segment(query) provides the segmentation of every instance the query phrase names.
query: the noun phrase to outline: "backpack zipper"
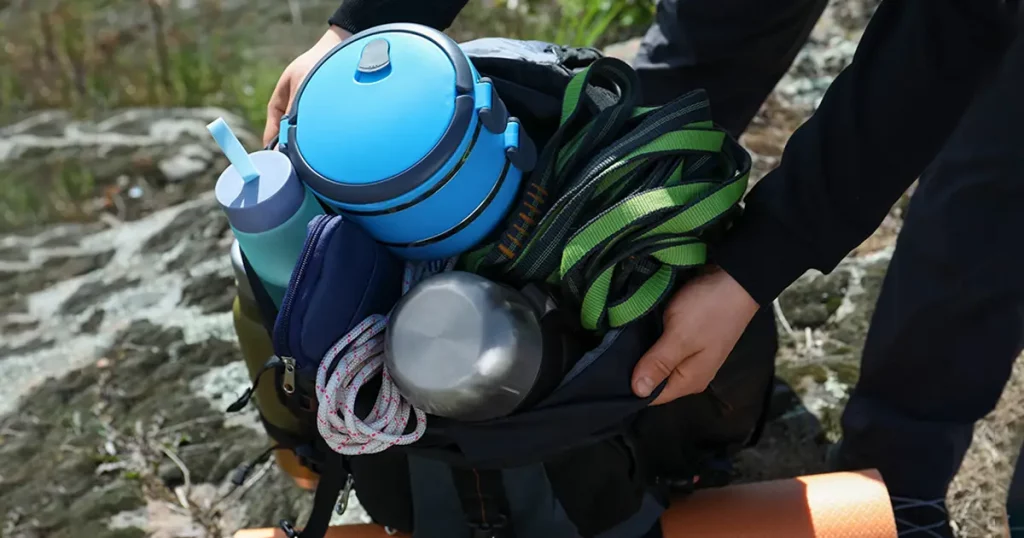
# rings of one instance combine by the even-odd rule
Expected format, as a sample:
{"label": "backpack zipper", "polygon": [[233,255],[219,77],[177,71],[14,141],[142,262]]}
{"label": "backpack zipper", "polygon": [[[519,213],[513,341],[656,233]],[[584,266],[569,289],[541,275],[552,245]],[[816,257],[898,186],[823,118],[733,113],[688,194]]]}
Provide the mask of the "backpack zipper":
{"label": "backpack zipper", "polygon": [[295,392],[295,360],[290,357],[284,357],[281,359],[285,366],[285,370],[283,376],[282,389],[286,394],[290,395]]}
{"label": "backpack zipper", "polygon": [[289,286],[283,299],[279,315],[274,329],[273,342],[275,350],[286,365],[285,378],[287,383],[290,369],[291,387],[294,392],[294,379],[295,363],[293,352],[289,344],[291,313],[298,289],[321,236],[332,217],[327,215],[321,215],[314,218],[303,247],[302,255],[291,279]]}
{"label": "backpack zipper", "polygon": [[227,408],[227,412],[236,412],[241,410],[247,405],[258,386],[264,374],[268,371],[274,369],[283,362],[278,356],[274,355],[269,358],[256,375],[253,382],[239,398]]}

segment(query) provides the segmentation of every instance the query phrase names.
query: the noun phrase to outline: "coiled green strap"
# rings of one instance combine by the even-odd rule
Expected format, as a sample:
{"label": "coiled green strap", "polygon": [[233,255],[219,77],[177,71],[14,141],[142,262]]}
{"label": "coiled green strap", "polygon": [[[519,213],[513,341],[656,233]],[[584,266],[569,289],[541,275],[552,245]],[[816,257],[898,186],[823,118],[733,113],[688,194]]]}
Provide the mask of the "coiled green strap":
{"label": "coiled green strap", "polygon": [[706,263],[706,235],[725,226],[745,192],[750,168],[750,157],[727,133],[713,125],[705,92],[696,90],[660,108],[637,107],[638,82],[634,71],[622,61],[603,57],[575,76],[565,91],[560,127],[544,149],[519,201],[496,240],[467,253],[462,260],[463,268],[519,285],[532,281],[547,281],[559,287],[563,298],[579,308],[583,327],[594,331],[620,327],[649,313],[673,291],[680,272]]}

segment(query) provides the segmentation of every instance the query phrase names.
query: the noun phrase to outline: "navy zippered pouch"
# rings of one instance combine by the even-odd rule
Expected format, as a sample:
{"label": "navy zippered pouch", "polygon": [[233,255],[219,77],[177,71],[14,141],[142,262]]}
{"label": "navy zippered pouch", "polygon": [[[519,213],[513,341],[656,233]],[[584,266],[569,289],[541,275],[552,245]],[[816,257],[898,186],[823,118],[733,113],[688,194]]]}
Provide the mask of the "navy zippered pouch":
{"label": "navy zippered pouch", "polygon": [[334,343],[369,315],[388,313],[401,296],[403,263],[388,250],[370,237],[356,224],[340,215],[321,215],[310,221],[301,256],[297,262],[277,316],[273,332],[273,347],[279,357],[293,359],[297,370],[314,376],[322,358]]}

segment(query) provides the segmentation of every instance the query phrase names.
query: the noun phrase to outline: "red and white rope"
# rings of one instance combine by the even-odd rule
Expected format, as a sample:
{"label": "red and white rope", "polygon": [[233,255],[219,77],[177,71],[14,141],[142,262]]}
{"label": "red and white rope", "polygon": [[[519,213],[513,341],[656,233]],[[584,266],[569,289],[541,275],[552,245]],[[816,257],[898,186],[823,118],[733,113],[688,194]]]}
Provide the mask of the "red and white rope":
{"label": "red and white rope", "polygon": [[[331,449],[346,456],[381,452],[393,446],[411,444],[422,437],[426,426],[426,415],[403,398],[384,365],[384,340],[388,317],[376,314],[368,317],[335,343],[324,356],[319,367],[316,381],[317,397],[319,403],[317,421],[320,434]],[[439,272],[451,270],[454,266],[454,260],[421,263],[407,263],[403,282],[403,294],[422,279]],[[361,419],[355,414],[355,402],[360,389],[379,373],[382,377],[380,389],[373,407],[368,415]],[[411,416],[415,418],[416,425],[412,432],[405,434]],[[332,373],[331,368],[340,353],[341,357]]]}

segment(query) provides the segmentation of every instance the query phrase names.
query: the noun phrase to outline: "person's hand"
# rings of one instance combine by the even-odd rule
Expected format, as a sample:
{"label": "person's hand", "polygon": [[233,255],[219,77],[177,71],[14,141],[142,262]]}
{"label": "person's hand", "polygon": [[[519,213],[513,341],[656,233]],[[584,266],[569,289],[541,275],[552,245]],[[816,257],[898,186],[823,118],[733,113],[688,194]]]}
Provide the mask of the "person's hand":
{"label": "person's hand", "polygon": [[733,278],[720,268],[712,267],[709,271],[684,285],[670,301],[664,314],[664,332],[654,345],[640,360],[634,370],[632,384],[636,396],[647,397],[665,378],[670,380],[652,405],[664,404],[686,395],[702,392],[708,386],[759,308],[757,303]]}
{"label": "person's hand", "polygon": [[267,120],[263,137],[264,145],[269,144],[278,134],[281,117],[290,109],[295,95],[308,73],[316,64],[323,57],[338,44],[353,34],[339,27],[332,25],[320,40],[290,63],[283,72],[275,88],[267,107]]}

